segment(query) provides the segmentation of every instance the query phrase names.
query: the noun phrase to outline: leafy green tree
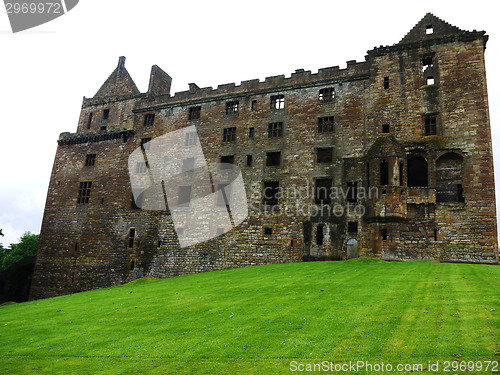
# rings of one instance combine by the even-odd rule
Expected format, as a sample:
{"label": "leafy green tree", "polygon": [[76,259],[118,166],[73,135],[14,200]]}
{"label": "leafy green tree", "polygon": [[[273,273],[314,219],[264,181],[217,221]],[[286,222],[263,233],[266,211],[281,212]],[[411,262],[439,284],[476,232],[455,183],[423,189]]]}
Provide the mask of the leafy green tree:
{"label": "leafy green tree", "polygon": [[30,232],[25,232],[23,236],[20,238],[20,242],[16,244],[11,244],[9,249],[0,248],[0,270],[4,270],[8,268],[22,259],[28,256],[35,256],[37,249],[40,235],[31,234]]}

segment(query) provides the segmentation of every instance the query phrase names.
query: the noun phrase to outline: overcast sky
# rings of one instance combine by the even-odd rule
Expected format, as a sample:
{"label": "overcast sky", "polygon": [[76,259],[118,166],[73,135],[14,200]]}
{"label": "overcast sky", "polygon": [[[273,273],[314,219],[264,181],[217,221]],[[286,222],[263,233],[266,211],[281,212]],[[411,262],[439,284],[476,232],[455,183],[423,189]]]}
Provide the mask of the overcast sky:
{"label": "overcast sky", "polygon": [[428,11],[463,30],[484,30],[490,35],[486,56],[491,122],[496,156],[500,153],[500,24],[495,1],[366,1],[326,1],[320,0],[298,1],[225,1],[81,0],[67,15],[28,31],[12,34],[6,12],[0,14],[0,103],[2,111],[0,125],[0,227],[5,235],[0,241],[6,246],[14,242],[26,231],[39,234],[48,185],[59,134],[63,132],[75,132],[83,97],[92,97],[116,66],[120,55],[127,56],[126,66],[141,92],[146,92],[151,66],[157,64],[173,78],[172,92],[187,90],[191,81],[202,87],[259,78],[282,74],[288,75],[300,68],[316,72],[320,68],[338,65],[344,69],[348,60],[363,61],[367,50],[376,46],[396,44]]}

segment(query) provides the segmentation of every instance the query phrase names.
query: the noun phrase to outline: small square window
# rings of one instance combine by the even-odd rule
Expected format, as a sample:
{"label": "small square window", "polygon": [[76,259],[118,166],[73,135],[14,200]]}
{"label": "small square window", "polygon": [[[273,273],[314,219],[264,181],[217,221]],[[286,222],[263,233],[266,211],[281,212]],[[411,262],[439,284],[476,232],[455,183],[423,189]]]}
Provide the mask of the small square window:
{"label": "small square window", "polygon": [[323,88],[319,90],[319,100],[322,102],[332,102],[335,97],[335,91],[333,87],[329,87],[331,88]]}
{"label": "small square window", "polygon": [[334,116],[328,116],[326,117],[319,117],[318,120],[318,132],[320,133],[324,133],[333,132],[334,130]]}
{"label": "small square window", "polygon": [[358,231],[358,222],[348,222],[348,233],[357,233]]}
{"label": "small square window", "polygon": [[146,114],[144,117],[144,127],[153,126],[155,118],[155,114]]}
{"label": "small square window", "polygon": [[273,233],[273,228],[271,227],[265,227],[264,230],[264,234],[267,235],[272,235]]}
{"label": "small square window", "polygon": [[94,166],[95,164],[96,154],[87,154],[86,157],[85,166]]}
{"label": "small square window", "polygon": [[267,152],[266,155],[266,166],[278,166],[280,165],[281,157],[281,152]]}
{"label": "small square window", "polygon": [[317,163],[331,163],[333,160],[333,149],[331,148],[318,148],[317,150],[316,148],[317,158]]}
{"label": "small square window", "polygon": [[275,123],[269,123],[268,126],[268,138],[278,138],[283,136],[283,122],[277,122]]}
{"label": "small square window", "polygon": [[434,30],[432,25],[427,25],[426,28],[426,34],[429,35],[434,33]]}
{"label": "small square window", "polygon": [[239,101],[237,100],[233,101],[231,101],[226,103],[226,114],[228,115],[237,113],[239,109]]}
{"label": "small square window", "polygon": [[426,85],[433,85],[435,84],[435,80],[433,76],[428,76],[426,79]]}
{"label": "small square window", "polygon": [[273,109],[284,109],[285,98],[284,95],[272,95],[270,101],[270,108]]}
{"label": "small square window", "polygon": [[191,120],[199,120],[200,118],[201,110],[201,106],[194,106],[196,107],[191,107],[189,108],[188,119]]}
{"label": "small square window", "polygon": [[236,127],[232,127],[230,128],[224,128],[223,131],[223,137],[222,141],[225,142],[232,142],[236,141]]}
{"label": "small square window", "polygon": [[390,125],[388,124],[383,124],[382,127],[382,133],[389,133],[390,131]]}

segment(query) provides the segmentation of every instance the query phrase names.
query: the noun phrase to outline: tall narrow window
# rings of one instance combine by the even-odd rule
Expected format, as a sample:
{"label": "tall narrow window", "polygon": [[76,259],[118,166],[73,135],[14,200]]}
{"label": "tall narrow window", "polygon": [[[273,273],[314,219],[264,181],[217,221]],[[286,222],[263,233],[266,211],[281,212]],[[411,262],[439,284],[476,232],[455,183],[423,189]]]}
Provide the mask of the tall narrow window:
{"label": "tall narrow window", "polygon": [[399,182],[400,186],[404,186],[404,163],[401,161],[399,164]]}
{"label": "tall narrow window", "polygon": [[84,182],[80,182],[80,184],[78,192],[77,203],[88,203],[91,191],[92,186],[92,182],[90,181],[86,181]]}
{"label": "tall narrow window", "polygon": [[94,166],[95,164],[96,154],[88,154],[86,155],[85,166]]}
{"label": "tall narrow window", "polygon": [[252,127],[250,128],[249,129],[248,137],[251,139],[254,138],[255,133],[255,129],[256,128]]}
{"label": "tall narrow window", "polygon": [[317,159],[317,163],[331,163],[333,159],[333,149],[331,148],[318,148],[317,150],[316,148]]}
{"label": "tall narrow window", "polygon": [[145,127],[152,126],[154,125],[155,115],[156,114],[146,114],[144,117],[144,125]]}
{"label": "tall narrow window", "polygon": [[279,194],[279,181],[266,181],[264,182],[263,191],[263,204],[269,206],[276,205],[278,204]]}
{"label": "tall narrow window", "polygon": [[383,85],[384,89],[389,89],[390,87],[389,81],[389,77],[384,77],[384,81]]}
{"label": "tall narrow window", "polygon": [[389,163],[386,161],[382,161],[380,164],[380,185],[389,185]]}
{"label": "tall narrow window", "polygon": [[224,128],[223,131],[223,137],[222,141],[225,142],[232,142],[236,141],[236,127],[231,127],[229,128]]}
{"label": "tall narrow window", "polygon": [[269,123],[268,126],[268,138],[273,138],[282,137],[283,135],[283,122],[277,122],[273,123]]}
{"label": "tall narrow window", "polygon": [[257,107],[257,100],[252,100],[251,105],[251,111],[255,111]]}
{"label": "tall narrow window", "polygon": [[129,229],[128,240],[128,248],[132,248],[134,247],[135,237],[135,228],[131,228]]}
{"label": "tall narrow window", "polygon": [[318,245],[322,245],[324,240],[324,225],[320,224],[318,224],[316,230],[316,244]]}
{"label": "tall narrow window", "polygon": [[318,204],[330,204],[332,201],[332,179],[316,179],[315,199],[315,203]]}
{"label": "tall narrow window", "polygon": [[388,233],[387,228],[382,228],[381,231],[381,236],[382,240],[385,240],[383,241],[387,240],[388,236]]}
{"label": "tall narrow window", "polygon": [[110,109],[105,109],[103,112],[103,120],[108,120],[110,111]]}
{"label": "tall narrow window", "polygon": [[424,123],[424,131],[425,136],[434,135],[438,134],[437,133],[437,117],[434,115],[428,115],[430,116],[425,116]]}
{"label": "tall narrow window", "polygon": [[87,129],[90,129],[91,127],[92,120],[93,116],[93,113],[89,113],[88,119],[87,122]]}
{"label": "tall narrow window", "polygon": [[189,108],[188,117],[189,120],[199,120],[200,118],[201,110],[201,106],[194,106],[196,107],[191,107]]}
{"label": "tall narrow window", "polygon": [[423,57],[422,58],[422,72],[424,72],[428,69],[432,69],[434,67],[433,56],[431,55],[427,55]]}
{"label": "tall narrow window", "polygon": [[270,108],[273,109],[283,109],[284,107],[285,99],[284,95],[272,95],[270,101]]}
{"label": "tall narrow window", "polygon": [[334,130],[334,117],[332,116],[327,116],[325,117],[319,117],[318,120],[318,132],[321,133],[333,132]]}
{"label": "tall narrow window", "polygon": [[422,157],[412,157],[408,160],[407,167],[407,182],[409,187],[428,187],[428,168],[427,161]]}
{"label": "tall narrow window", "polygon": [[335,97],[335,91],[333,87],[328,87],[330,88],[323,88],[319,90],[319,100],[322,102],[332,102]]}
{"label": "tall narrow window", "polygon": [[280,165],[281,157],[281,152],[267,152],[266,155],[266,166],[278,166]]}
{"label": "tall narrow window", "polygon": [[101,125],[101,130],[106,130],[107,128],[107,124],[109,116],[110,111],[109,109],[105,109],[103,112],[103,115]]}
{"label": "tall narrow window", "polygon": [[239,110],[239,101],[237,100],[233,101],[230,101],[226,103],[226,114],[228,115],[237,113]]}
{"label": "tall narrow window", "polygon": [[247,161],[246,165],[248,166],[252,166],[253,164],[253,155],[247,155]]}

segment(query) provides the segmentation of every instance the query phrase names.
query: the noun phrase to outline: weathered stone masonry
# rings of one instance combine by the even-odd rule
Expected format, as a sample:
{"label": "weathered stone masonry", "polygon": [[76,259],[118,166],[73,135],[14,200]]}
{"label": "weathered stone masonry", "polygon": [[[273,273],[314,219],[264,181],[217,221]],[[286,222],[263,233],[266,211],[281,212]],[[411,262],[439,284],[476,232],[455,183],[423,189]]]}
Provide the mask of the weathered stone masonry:
{"label": "weathered stone masonry", "polygon": [[[465,32],[428,13],[398,44],[369,50],[364,62],[348,61],[346,69],[326,68],[314,73],[300,69],[289,77],[279,76],[204,89],[190,83],[189,90],[170,95],[171,77],[157,66],[153,66],[147,93],[140,93],[125,67],[125,57],[121,57],[117,67],[93,98],[84,98],[76,133],[61,133],[48,193],[31,295],[35,299],[120,284],[142,276],[163,277],[235,267],[312,259],[340,259],[368,255],[393,260],[498,263],[493,167],[484,56],[488,36],[483,32]],[[240,226],[216,238],[192,247],[180,248],[169,211],[139,210],[133,200],[127,167],[129,154],[149,140],[188,125],[195,125],[208,162],[232,162],[242,169],[251,214]],[[279,197],[263,195],[264,191],[283,192]]]}

